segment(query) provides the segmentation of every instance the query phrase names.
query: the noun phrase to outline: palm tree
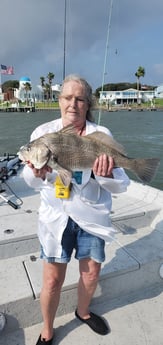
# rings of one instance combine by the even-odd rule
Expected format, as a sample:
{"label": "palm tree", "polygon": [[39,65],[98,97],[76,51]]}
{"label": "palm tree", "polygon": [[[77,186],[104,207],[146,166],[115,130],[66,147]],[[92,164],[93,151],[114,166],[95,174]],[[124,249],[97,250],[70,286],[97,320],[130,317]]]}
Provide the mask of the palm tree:
{"label": "palm tree", "polygon": [[26,105],[28,105],[28,90],[29,92],[32,88],[30,83],[28,82],[27,82],[23,84],[25,92],[27,93],[25,93],[26,95]]}
{"label": "palm tree", "polygon": [[137,102],[139,105],[139,95],[140,81],[140,77],[144,77],[145,73],[145,68],[141,66],[139,66],[135,74],[135,75],[137,78],[137,95],[138,93]]}
{"label": "palm tree", "polygon": [[45,84],[45,77],[43,76],[40,77],[41,85],[43,88]]}
{"label": "palm tree", "polygon": [[41,76],[40,78],[42,90],[43,90],[42,98],[42,102],[44,100],[45,86],[45,77]]}
{"label": "palm tree", "polygon": [[50,98],[50,87],[49,83],[46,83],[44,87],[44,91],[46,96],[46,100],[49,100]]}
{"label": "palm tree", "polygon": [[52,80],[54,79],[55,75],[51,72],[49,72],[47,76],[48,82],[49,83],[50,95],[51,101],[52,99]]}

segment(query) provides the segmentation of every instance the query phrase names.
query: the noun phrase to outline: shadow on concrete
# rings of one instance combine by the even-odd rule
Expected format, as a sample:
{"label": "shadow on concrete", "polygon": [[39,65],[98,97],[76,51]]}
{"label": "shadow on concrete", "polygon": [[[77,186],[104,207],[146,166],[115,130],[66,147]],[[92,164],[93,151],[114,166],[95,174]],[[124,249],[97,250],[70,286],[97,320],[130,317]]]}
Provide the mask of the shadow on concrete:
{"label": "shadow on concrete", "polygon": [[[101,290],[100,296],[94,297],[93,302],[93,308],[99,312],[101,311],[102,314],[117,308],[146,299],[150,299],[154,297],[158,296],[162,293],[163,289],[163,279],[160,277],[159,272],[160,265],[163,264],[163,220],[156,225],[154,230],[147,235],[131,243],[125,245],[121,248],[119,247],[116,251],[116,256],[107,263],[105,265],[103,269],[109,271],[109,267],[114,266],[116,261],[116,257],[119,253],[119,252],[123,250],[133,258],[139,262],[139,269],[128,272],[125,276],[125,274],[118,271],[116,277],[111,277],[109,286],[109,274],[104,280],[100,280],[99,283]],[[106,295],[106,286],[108,286],[108,291],[110,288],[110,284],[112,289],[114,289],[114,284],[121,284],[123,279],[123,286],[125,286],[124,284],[131,286],[131,289],[124,291],[124,293],[114,298],[109,300],[109,295],[110,294]],[[140,283],[139,279],[142,280]],[[126,232],[124,235],[126,236]],[[105,279],[105,283],[103,283]]]}
{"label": "shadow on concrete", "polygon": [[[10,345],[14,344],[19,345],[26,345],[23,329],[18,329],[19,325],[17,319],[10,315],[5,315],[6,317],[6,324],[4,328],[0,333],[0,345]],[[17,329],[17,331],[14,331],[14,329]]]}
{"label": "shadow on concrete", "polygon": [[55,328],[55,340],[54,344],[57,345],[59,345],[63,338],[64,339],[65,339],[67,335],[71,335],[69,334],[76,329],[81,326],[81,321],[80,323],[77,319],[73,318],[75,319],[71,320],[63,325],[64,326],[60,326],[57,328]]}

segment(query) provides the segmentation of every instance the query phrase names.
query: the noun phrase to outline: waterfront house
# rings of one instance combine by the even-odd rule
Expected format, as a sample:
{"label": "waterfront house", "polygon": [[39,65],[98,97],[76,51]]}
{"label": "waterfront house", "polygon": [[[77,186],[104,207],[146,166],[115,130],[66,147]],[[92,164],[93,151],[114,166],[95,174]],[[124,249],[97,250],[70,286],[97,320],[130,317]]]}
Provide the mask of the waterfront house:
{"label": "waterfront house", "polygon": [[100,94],[99,103],[102,104],[110,106],[108,105],[113,105],[118,106],[135,104],[139,103],[140,104],[144,102],[152,102],[153,98],[155,98],[155,90],[141,90],[137,91],[136,89],[130,88],[129,89],[118,91],[100,91]]}

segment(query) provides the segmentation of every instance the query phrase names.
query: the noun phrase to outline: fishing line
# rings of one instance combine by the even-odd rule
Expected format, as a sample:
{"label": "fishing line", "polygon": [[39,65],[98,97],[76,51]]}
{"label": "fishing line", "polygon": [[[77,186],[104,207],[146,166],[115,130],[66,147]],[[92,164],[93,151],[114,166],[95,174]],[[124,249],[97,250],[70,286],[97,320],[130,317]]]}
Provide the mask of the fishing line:
{"label": "fishing line", "polygon": [[[120,19],[120,9],[119,0],[117,0],[115,5],[114,10],[115,15],[113,20],[114,20],[115,27],[114,31],[115,33],[115,35],[118,39],[120,36],[120,25],[119,27]],[[115,46],[115,55],[118,56],[119,54],[119,50],[117,46]]]}

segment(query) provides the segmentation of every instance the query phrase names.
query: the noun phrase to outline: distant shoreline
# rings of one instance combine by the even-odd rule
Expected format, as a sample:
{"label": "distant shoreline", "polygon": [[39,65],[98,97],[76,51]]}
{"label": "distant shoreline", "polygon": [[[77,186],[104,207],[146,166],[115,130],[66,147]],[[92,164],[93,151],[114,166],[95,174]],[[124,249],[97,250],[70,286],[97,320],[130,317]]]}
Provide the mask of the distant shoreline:
{"label": "distant shoreline", "polygon": [[[91,109],[94,111],[102,110],[103,111],[109,112],[126,111],[132,111],[130,112],[137,111],[141,112],[146,111],[163,111],[163,107],[157,107],[159,106],[153,107],[146,107],[140,106],[128,107],[120,106],[116,107],[116,106],[108,108],[107,106],[101,106]],[[29,113],[29,112],[48,111],[58,111],[60,110],[59,106],[57,107],[53,107],[49,106],[45,107],[41,107],[35,106],[37,107],[31,106],[26,106],[22,107],[0,107],[0,112],[24,112]]]}

